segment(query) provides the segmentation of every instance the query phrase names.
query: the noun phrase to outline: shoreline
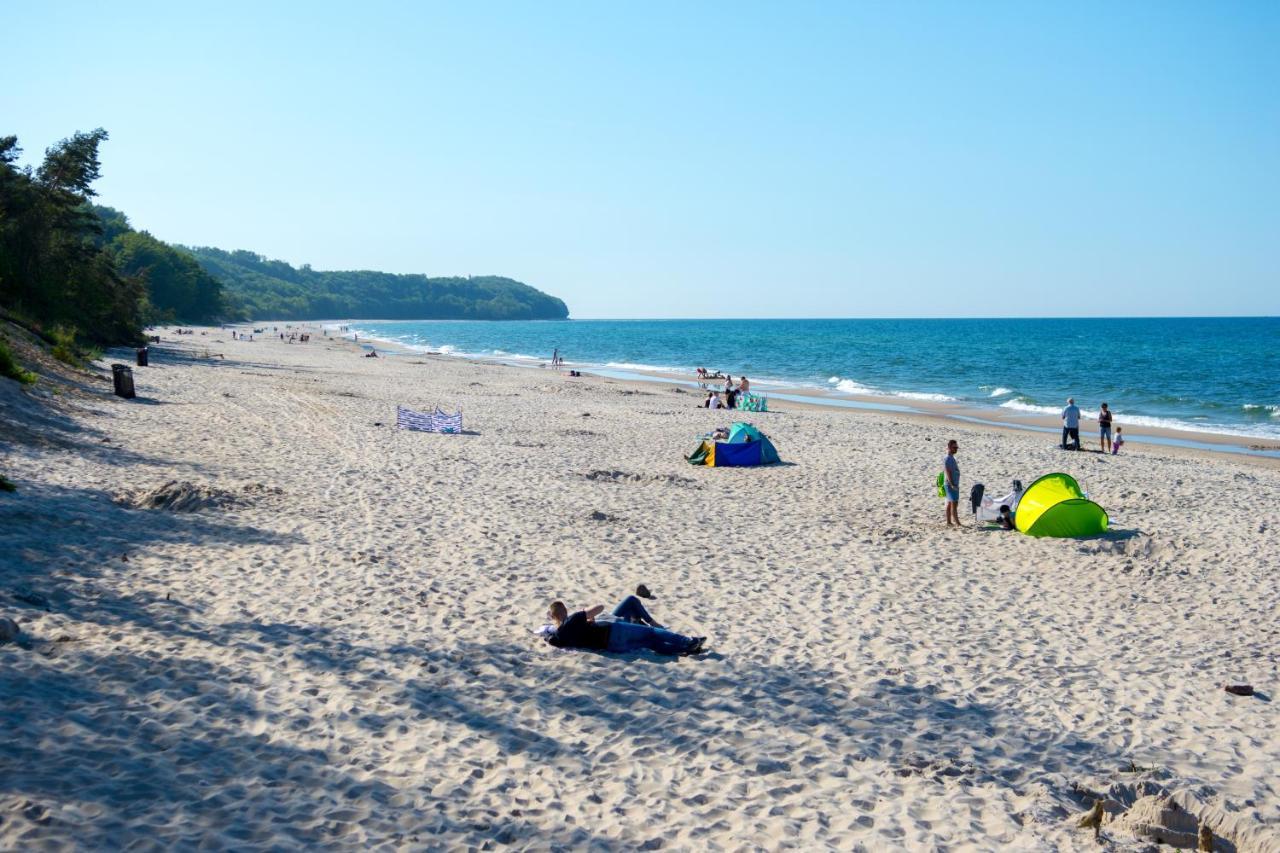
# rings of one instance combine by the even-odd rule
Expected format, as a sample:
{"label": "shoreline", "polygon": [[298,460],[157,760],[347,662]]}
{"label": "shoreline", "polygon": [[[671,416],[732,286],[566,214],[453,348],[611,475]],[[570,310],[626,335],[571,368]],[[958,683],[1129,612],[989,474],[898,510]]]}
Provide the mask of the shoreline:
{"label": "shoreline", "polygon": [[[840,394],[822,389],[801,389],[760,380],[752,383],[765,397],[786,401],[789,405],[862,412],[981,426],[996,430],[1011,430],[1061,436],[1060,422],[1049,415],[1011,412],[1000,407],[976,407],[963,403],[905,399],[901,397],[860,394]],[[1125,452],[1132,452],[1134,444],[1254,460],[1268,467],[1280,467],[1280,441],[1250,436],[1188,430],[1126,423],[1118,413],[1114,423],[1127,429]],[[355,345],[367,349],[372,345],[400,357],[409,356],[499,365],[521,369],[552,370],[547,362],[535,363],[509,358],[427,352],[393,340],[369,337]],[[695,377],[669,372],[625,369],[575,362],[565,366],[589,375],[642,385],[655,383],[684,388],[700,388],[704,386]],[[1081,449],[1092,453],[1097,441],[1097,432],[1083,425],[1095,420],[1082,412]],[[352,344],[349,332],[334,337]],[[315,323],[318,328],[347,324]]]}

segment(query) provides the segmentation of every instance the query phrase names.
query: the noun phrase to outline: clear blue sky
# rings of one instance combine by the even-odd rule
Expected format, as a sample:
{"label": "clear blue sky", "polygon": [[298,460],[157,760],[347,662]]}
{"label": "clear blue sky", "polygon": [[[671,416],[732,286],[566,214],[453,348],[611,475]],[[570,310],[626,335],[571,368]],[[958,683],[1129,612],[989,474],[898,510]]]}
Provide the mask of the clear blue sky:
{"label": "clear blue sky", "polygon": [[297,3],[37,3],[0,0],[0,134],[17,133],[29,162],[72,131],[106,127],[100,198],[165,241],[245,249],[318,268],[509,275],[563,297],[577,317],[1280,314],[1280,2],[971,3]]}

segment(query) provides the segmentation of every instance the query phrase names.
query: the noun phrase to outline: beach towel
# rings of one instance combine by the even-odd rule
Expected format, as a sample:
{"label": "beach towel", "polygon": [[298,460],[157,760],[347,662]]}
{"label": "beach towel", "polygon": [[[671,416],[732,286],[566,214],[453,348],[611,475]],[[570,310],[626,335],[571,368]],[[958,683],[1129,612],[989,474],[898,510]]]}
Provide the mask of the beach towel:
{"label": "beach towel", "polygon": [[462,433],[462,414],[461,410],[453,414],[445,413],[437,406],[432,413],[419,412],[397,405],[397,414],[396,425],[398,429],[451,434]]}
{"label": "beach towel", "polygon": [[741,411],[758,412],[767,412],[767,399],[763,396],[748,392],[739,394],[736,400],[736,408]]}

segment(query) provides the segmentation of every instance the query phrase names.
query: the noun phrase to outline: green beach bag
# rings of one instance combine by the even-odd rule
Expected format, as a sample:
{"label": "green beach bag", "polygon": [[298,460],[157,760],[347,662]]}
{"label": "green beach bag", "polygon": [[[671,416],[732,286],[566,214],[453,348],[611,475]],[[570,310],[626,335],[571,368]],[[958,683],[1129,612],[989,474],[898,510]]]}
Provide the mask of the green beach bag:
{"label": "green beach bag", "polygon": [[939,472],[936,482],[937,492],[938,497],[946,497],[945,482],[946,484],[945,472]]}

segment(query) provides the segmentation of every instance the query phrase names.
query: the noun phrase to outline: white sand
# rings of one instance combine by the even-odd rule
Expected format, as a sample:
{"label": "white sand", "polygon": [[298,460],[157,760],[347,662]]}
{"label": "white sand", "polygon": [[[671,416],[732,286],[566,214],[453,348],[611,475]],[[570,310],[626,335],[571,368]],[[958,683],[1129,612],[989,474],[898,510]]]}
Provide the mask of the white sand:
{"label": "white sand", "polygon": [[[247,343],[213,332],[165,341],[226,354],[225,360],[179,359],[170,351],[134,373],[141,398],[76,404],[58,447],[0,440],[0,467],[21,489],[0,497],[0,615],[19,619],[31,647],[0,646],[0,849],[163,847],[458,848],[491,844],[544,849],[1095,849],[1073,819],[1111,784],[1113,800],[1143,780],[1182,797],[1245,850],[1280,850],[1280,625],[1280,470],[1253,460],[1129,445],[1121,457],[1058,452],[1049,437],[887,415],[801,409],[752,416],[790,464],[766,469],[693,469],[680,456],[726,414],[695,409],[693,393],[440,358],[365,359],[335,341]],[[1094,541],[1037,540],[1014,533],[945,530],[933,483],[948,436],[959,438],[964,487],[981,480],[997,490],[1055,469],[1074,474],[1111,514],[1113,535]],[[675,629],[709,636],[712,655],[682,659],[559,652],[532,637],[550,598],[611,605],[643,580],[659,595],[654,614]],[[393,430],[395,404],[463,406],[468,436],[417,435]],[[128,508],[112,501],[175,481],[195,483],[200,512]],[[1117,820],[1102,835],[1115,850],[1150,844]],[[1224,682],[1251,682],[1266,698],[1225,695]],[[18,588],[47,597],[48,611],[10,598]],[[593,470],[640,476],[590,479]]]}

